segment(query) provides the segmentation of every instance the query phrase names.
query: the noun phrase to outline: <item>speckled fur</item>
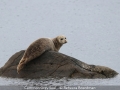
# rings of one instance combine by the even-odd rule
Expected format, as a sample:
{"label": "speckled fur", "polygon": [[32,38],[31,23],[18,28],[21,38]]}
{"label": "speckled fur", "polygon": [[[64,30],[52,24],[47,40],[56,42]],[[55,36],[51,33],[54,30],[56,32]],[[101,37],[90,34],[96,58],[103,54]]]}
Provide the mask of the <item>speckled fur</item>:
{"label": "speckled fur", "polygon": [[42,54],[46,51],[50,50],[55,51],[57,51],[58,52],[62,45],[66,43],[67,43],[66,37],[62,35],[58,36],[57,37],[52,39],[46,38],[41,38],[33,42],[27,49],[24,54],[17,67],[17,71],[19,74],[20,69],[21,71],[27,63],[35,58],[36,58]]}

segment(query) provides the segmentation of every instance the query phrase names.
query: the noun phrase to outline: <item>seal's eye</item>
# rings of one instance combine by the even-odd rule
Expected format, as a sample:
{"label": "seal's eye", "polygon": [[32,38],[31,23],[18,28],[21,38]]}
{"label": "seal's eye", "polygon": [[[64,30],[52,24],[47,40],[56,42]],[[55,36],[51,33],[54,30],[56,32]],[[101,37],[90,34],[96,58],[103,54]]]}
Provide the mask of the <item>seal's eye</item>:
{"label": "seal's eye", "polygon": [[66,37],[65,38],[66,40]]}
{"label": "seal's eye", "polygon": [[63,38],[60,39],[63,40]]}

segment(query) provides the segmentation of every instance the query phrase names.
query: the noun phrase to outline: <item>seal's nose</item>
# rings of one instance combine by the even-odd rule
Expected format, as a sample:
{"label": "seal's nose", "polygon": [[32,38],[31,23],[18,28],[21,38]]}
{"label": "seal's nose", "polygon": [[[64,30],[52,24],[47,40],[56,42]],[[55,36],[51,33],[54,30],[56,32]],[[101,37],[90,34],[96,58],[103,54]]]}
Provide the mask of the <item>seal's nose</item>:
{"label": "seal's nose", "polygon": [[65,43],[67,43],[67,40],[65,40]]}

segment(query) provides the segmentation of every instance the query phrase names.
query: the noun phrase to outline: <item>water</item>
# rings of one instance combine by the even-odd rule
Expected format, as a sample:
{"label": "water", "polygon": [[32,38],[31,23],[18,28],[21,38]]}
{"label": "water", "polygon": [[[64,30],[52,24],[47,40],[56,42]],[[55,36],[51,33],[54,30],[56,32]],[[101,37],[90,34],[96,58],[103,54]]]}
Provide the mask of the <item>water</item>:
{"label": "water", "polygon": [[100,85],[104,86],[108,85],[106,86],[112,86],[110,85],[114,86],[118,86],[120,85],[119,81],[120,83],[120,75],[116,76],[115,78],[101,79],[70,79],[63,77],[65,78],[48,78],[44,79],[46,78],[42,79],[43,78],[39,79],[31,79],[33,80],[29,79],[20,79],[4,78],[0,78],[0,82],[1,80],[0,85],[7,85],[5,86],[9,85],[11,85],[20,86],[18,85],[25,86],[53,86],[51,85],[55,86],[53,85],[58,86],[64,86],[62,85],[67,86],[102,86]]}
{"label": "water", "polygon": [[[2,0],[0,2],[0,13],[1,11],[0,18],[0,48],[1,46],[0,55],[1,55],[0,60],[0,66],[3,66],[7,61],[14,53],[27,48],[31,42],[41,37],[50,37],[52,38],[62,34],[67,36],[68,42],[68,43],[63,46],[60,50],[60,52],[78,59],[89,64],[93,64],[98,65],[107,66],[115,70],[119,73],[120,73],[120,64],[119,66],[120,60],[120,37],[119,39],[120,33],[120,24],[119,26],[120,20],[120,9],[119,11],[120,5],[120,1],[118,0],[21,0],[17,1],[15,0],[9,1],[11,0],[6,0],[2,1]],[[56,79],[48,78],[48,79],[26,80],[20,79],[0,78],[0,85],[18,85],[16,86],[23,85],[32,85],[36,84],[41,85],[88,85],[92,86],[97,85],[120,85],[120,75],[117,76],[117,77],[109,79],[66,79],[68,78]]]}

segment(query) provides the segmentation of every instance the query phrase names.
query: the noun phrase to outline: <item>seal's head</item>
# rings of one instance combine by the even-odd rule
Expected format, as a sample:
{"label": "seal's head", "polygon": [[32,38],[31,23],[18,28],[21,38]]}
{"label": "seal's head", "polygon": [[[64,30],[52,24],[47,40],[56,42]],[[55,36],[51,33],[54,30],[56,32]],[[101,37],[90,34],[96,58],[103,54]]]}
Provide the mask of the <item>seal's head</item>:
{"label": "seal's head", "polygon": [[67,43],[66,37],[62,35],[58,36],[52,39],[53,42],[55,47],[55,51],[59,51],[59,50],[63,44]]}
{"label": "seal's head", "polygon": [[56,37],[58,38],[57,39],[60,44],[64,44],[67,43],[67,40],[65,36],[61,35]]}

